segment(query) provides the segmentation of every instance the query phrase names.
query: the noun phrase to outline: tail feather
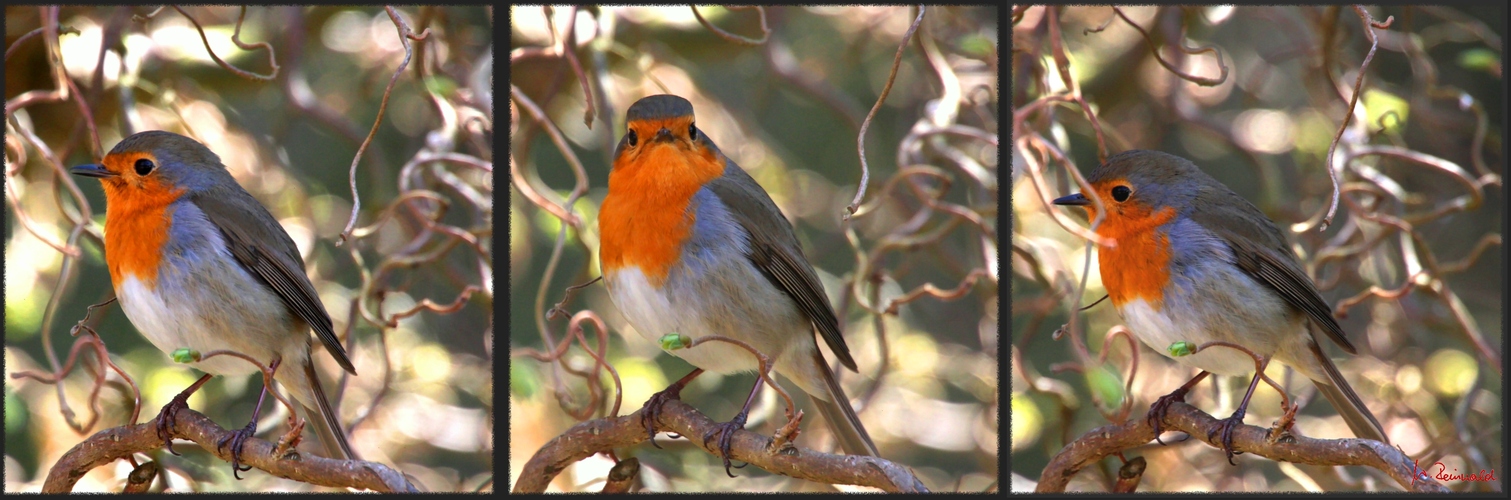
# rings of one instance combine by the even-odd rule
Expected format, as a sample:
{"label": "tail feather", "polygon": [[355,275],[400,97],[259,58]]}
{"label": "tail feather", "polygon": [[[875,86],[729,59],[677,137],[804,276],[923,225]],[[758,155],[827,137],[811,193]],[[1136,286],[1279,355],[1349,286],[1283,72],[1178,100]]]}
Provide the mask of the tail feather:
{"label": "tail feather", "polygon": [[1313,381],[1323,395],[1336,409],[1356,436],[1360,438],[1371,439],[1386,443],[1390,443],[1381,425],[1355,392],[1333,363],[1316,342],[1310,342],[1310,348],[1318,362],[1322,367],[1330,383]]}
{"label": "tail feather", "polygon": [[339,459],[359,459],[348,442],[339,420],[324,392],[322,385],[311,361],[307,360],[304,367],[304,371],[314,396],[314,401],[318,408],[311,408],[303,404],[299,405],[305,419],[313,429],[324,446],[330,458]]}
{"label": "tail feather", "polygon": [[879,456],[878,449],[861,423],[847,396],[839,385],[827,363],[818,349],[813,349],[813,358],[823,379],[829,398],[828,402],[810,393],[810,399],[831,428],[842,450],[848,455],[858,455]]}

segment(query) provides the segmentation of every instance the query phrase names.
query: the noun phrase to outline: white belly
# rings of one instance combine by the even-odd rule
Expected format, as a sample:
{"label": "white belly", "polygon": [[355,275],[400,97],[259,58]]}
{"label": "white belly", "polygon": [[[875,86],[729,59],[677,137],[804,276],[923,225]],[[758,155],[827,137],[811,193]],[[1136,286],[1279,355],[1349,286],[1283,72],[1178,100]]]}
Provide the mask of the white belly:
{"label": "white belly", "polygon": [[1193,355],[1174,357],[1170,355],[1170,346],[1177,342],[1190,342],[1199,345],[1216,340],[1232,340],[1211,333],[1202,325],[1172,317],[1161,311],[1156,311],[1141,298],[1124,304],[1120,309],[1126,326],[1143,342],[1154,350],[1183,364],[1221,375],[1237,376],[1251,373],[1255,367],[1253,358],[1243,352],[1225,347],[1211,347]]}
{"label": "white belly", "polygon": [[[148,290],[145,285],[134,276],[128,276],[117,288],[118,299],[125,314],[138,331],[162,352],[169,353],[181,348],[194,349],[202,354],[228,348],[226,341],[211,333],[211,328],[195,314],[189,313],[189,304],[179,303],[172,307],[158,295]],[[217,375],[242,375],[256,371],[255,366],[241,359],[227,356],[218,356],[192,365],[197,369]]]}
{"label": "white belly", "polygon": [[[645,275],[638,268],[628,267],[616,271],[606,278],[611,298],[621,312],[639,334],[650,342],[660,345],[661,336],[677,332],[693,338],[711,335],[722,335],[727,326],[711,324],[690,305],[674,303],[662,290],[651,286]],[[667,351],[695,366],[718,373],[731,373],[757,370],[758,362],[748,351],[726,342],[710,342],[690,348]],[[745,341],[740,335],[731,336]],[[773,356],[780,353],[766,353]]]}
{"label": "white belly", "polygon": [[[179,270],[159,273],[154,290],[134,275],[127,274],[115,288],[123,311],[139,332],[165,354],[185,347],[206,354],[218,350],[231,350],[251,357],[266,365],[278,358],[302,360],[309,348],[308,327],[296,319],[273,291],[236,265],[217,265],[214,260],[201,255],[199,259],[185,259]],[[216,375],[235,376],[256,372],[256,366],[237,356],[219,355],[190,365],[195,368]],[[216,256],[229,259],[229,253]]]}

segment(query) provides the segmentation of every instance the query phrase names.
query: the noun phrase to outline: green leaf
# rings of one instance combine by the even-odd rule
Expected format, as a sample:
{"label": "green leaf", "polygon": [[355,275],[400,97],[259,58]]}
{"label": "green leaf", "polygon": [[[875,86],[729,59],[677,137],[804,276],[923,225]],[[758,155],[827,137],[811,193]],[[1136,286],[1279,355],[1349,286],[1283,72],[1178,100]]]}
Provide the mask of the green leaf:
{"label": "green leaf", "polygon": [[1087,370],[1086,379],[1095,401],[1099,402],[1105,410],[1112,410],[1122,405],[1124,396],[1123,382],[1120,376],[1109,369],[1105,364]]}
{"label": "green leaf", "polygon": [[962,52],[971,55],[981,57],[990,56],[994,47],[995,41],[978,33],[975,33],[964,36],[959,42],[959,46]]}
{"label": "green leaf", "polygon": [[449,95],[456,90],[457,86],[455,82],[451,79],[446,77],[445,76],[431,76],[425,79],[425,83],[428,91],[438,95],[445,96]]}
{"label": "green leaf", "polygon": [[676,332],[663,335],[660,339],[660,345],[665,350],[675,350],[685,348],[691,343],[691,338]]}
{"label": "green leaf", "polygon": [[187,348],[180,348],[173,351],[170,356],[176,363],[190,363],[199,361],[201,358],[201,354],[199,351]]}
{"label": "green leaf", "polygon": [[1365,91],[1362,97],[1362,103],[1367,113],[1369,129],[1373,130],[1380,126],[1382,122],[1381,118],[1392,114],[1396,116],[1384,118],[1383,123],[1385,131],[1395,134],[1401,132],[1408,117],[1409,105],[1405,99],[1385,91],[1376,89],[1370,89]]}
{"label": "green leaf", "polygon": [[1480,47],[1467,50],[1459,54],[1457,61],[1460,66],[1466,69],[1483,72],[1493,72],[1493,68],[1500,63],[1500,58],[1492,51],[1486,48]]}

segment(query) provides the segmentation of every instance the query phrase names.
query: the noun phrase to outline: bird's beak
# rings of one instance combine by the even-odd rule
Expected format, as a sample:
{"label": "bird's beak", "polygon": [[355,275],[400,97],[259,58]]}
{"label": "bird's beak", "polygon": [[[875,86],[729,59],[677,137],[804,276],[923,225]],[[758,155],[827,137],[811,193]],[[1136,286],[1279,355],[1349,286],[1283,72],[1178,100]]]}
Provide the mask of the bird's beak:
{"label": "bird's beak", "polygon": [[117,177],[119,174],[110,171],[104,168],[104,166],[99,164],[89,164],[72,167],[69,172],[76,175],[88,177],[105,178]]}
{"label": "bird's beak", "polygon": [[1080,206],[1091,205],[1091,201],[1082,194],[1080,192],[1075,194],[1066,196],[1055,199],[1052,203],[1058,205],[1065,205]]}
{"label": "bird's beak", "polygon": [[671,142],[675,140],[675,136],[673,134],[669,129],[665,128],[661,128],[655,135],[652,140],[655,142]]}

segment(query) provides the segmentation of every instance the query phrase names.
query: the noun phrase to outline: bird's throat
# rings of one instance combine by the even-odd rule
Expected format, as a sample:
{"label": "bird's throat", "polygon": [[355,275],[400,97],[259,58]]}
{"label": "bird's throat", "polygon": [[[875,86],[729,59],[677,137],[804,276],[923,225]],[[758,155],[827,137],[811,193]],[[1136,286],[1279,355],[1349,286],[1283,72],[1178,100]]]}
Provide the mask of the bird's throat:
{"label": "bird's throat", "polygon": [[1159,227],[1175,219],[1176,213],[1173,208],[1167,207],[1153,211],[1130,207],[1121,213],[1112,213],[1096,230],[1098,235],[1114,240],[1115,246],[1098,248],[1099,266],[1103,283],[1114,306],[1120,306],[1134,300],[1143,299],[1157,312],[1162,306],[1163,292],[1169,280],[1169,264],[1171,252],[1168,236]]}
{"label": "bird's throat", "polygon": [[113,283],[119,285],[129,276],[135,276],[145,287],[155,287],[158,267],[161,261],[163,248],[167,242],[172,221],[171,204],[182,194],[182,190],[158,189],[141,189],[129,186],[121,186],[116,188],[106,187],[107,201],[105,232],[105,251],[107,264]]}
{"label": "bird's throat", "polygon": [[685,149],[676,144],[653,145],[646,144],[643,150],[627,152],[616,160],[609,182],[609,192],[600,209],[600,261],[605,275],[626,265],[640,268],[650,283],[660,286],[679,257],[682,242],[686,240],[697,215],[688,209],[693,197],[705,184],[723,174],[723,159],[714,152],[703,148]]}

